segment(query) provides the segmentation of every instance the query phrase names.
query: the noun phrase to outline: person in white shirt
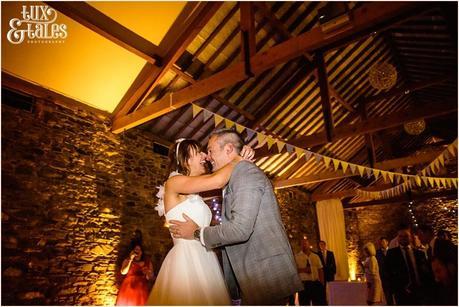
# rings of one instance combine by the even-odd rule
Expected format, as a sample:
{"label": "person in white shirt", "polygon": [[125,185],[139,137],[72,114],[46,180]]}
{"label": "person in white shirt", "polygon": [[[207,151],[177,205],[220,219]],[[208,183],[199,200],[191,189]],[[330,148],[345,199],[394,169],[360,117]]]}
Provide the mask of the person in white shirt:
{"label": "person in white shirt", "polygon": [[307,238],[303,238],[302,243],[302,250],[294,256],[295,258],[299,274],[304,286],[304,290],[299,293],[299,302],[301,306],[308,305],[326,305],[325,296],[323,267],[319,257],[316,253],[312,252],[309,240]]}

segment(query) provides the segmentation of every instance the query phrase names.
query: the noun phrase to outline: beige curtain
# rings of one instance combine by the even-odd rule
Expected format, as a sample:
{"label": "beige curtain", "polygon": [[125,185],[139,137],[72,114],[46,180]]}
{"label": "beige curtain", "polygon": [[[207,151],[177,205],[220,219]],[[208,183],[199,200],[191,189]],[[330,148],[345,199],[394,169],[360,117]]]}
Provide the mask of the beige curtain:
{"label": "beige curtain", "polygon": [[335,277],[336,280],[347,280],[349,275],[345,230],[344,215],[342,204],[339,199],[329,199],[331,200],[318,201],[316,207],[320,236],[320,238],[327,243],[327,249],[334,252],[337,270]]}

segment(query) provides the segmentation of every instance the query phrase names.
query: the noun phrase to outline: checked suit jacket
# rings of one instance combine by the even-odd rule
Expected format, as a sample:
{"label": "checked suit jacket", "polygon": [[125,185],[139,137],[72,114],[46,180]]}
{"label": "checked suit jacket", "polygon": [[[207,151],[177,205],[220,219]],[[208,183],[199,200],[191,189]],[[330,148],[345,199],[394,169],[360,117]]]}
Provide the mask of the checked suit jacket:
{"label": "checked suit jacket", "polygon": [[230,289],[237,283],[243,305],[278,305],[281,300],[303,289],[297,270],[293,254],[281,218],[279,208],[272,185],[268,178],[255,164],[245,161],[240,161],[235,167],[229,182],[224,191],[224,196],[222,214],[222,224],[204,228],[203,239],[207,248],[212,248],[223,246],[223,267],[225,278]]}

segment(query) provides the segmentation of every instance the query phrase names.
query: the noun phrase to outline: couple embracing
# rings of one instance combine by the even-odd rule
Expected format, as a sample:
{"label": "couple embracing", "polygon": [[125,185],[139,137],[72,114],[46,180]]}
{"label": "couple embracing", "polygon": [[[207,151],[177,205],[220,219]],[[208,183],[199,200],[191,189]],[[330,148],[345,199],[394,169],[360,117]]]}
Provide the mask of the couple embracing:
{"label": "couple embracing", "polygon": [[[285,305],[289,297],[303,288],[298,275],[294,258],[280,215],[279,209],[271,183],[262,170],[249,161],[254,151],[245,147],[238,132],[228,129],[215,131],[210,137],[206,154],[202,152],[199,143],[193,140],[181,140],[176,142],[170,156],[173,170],[165,184],[164,197],[160,197],[160,204],[163,202],[166,220],[169,224],[174,244],[163,262],[155,284],[150,294],[147,305],[231,305],[231,299],[241,299],[242,305]],[[224,187],[223,194],[222,224],[209,227],[212,217],[211,211],[197,193]],[[213,249],[222,246],[223,273]],[[206,174],[204,163],[207,159],[212,163],[213,174]]]}

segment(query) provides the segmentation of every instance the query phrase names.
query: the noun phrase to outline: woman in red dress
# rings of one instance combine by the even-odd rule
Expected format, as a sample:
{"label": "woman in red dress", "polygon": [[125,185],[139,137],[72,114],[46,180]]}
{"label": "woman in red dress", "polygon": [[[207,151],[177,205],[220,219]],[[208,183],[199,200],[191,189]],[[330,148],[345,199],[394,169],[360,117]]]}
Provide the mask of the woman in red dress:
{"label": "woman in red dress", "polygon": [[126,276],[121,284],[116,303],[117,306],[143,306],[146,302],[149,294],[148,281],[153,278],[153,268],[150,260],[145,257],[141,244],[136,244],[128,257],[123,261],[121,269],[121,274]]}

